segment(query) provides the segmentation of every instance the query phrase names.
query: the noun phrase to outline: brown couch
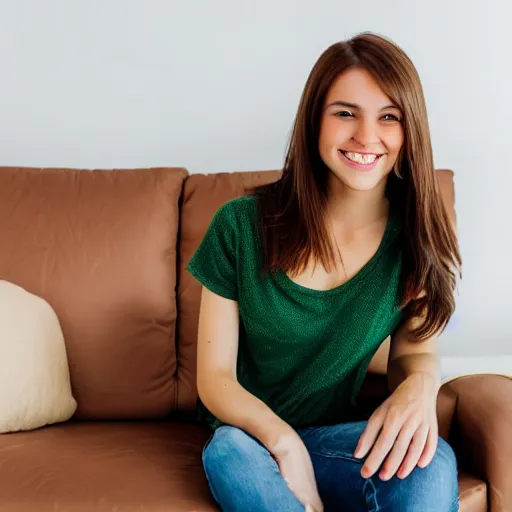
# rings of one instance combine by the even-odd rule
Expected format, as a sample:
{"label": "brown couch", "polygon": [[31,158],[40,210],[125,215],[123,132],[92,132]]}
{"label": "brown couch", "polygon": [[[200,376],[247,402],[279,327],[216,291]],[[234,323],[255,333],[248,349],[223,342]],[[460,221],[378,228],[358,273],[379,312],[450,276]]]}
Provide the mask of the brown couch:
{"label": "brown couch", "polygon": [[[79,406],[72,421],[27,432],[0,435],[0,512],[155,512],[216,510],[201,468],[201,448],[210,433],[192,420],[196,397],[195,374],[195,353],[200,285],[185,271],[185,266],[200,241],[215,210],[227,200],[247,192],[254,185],[276,179],[276,172],[262,172],[189,176],[185,169],[93,171],[15,168],[0,168],[0,279],[9,280],[46,299],[58,314],[66,341],[74,396]],[[496,376],[471,376],[444,385],[439,396],[440,432],[454,445],[460,464],[461,511],[512,511],[512,381]],[[361,415],[368,415],[382,397],[386,386],[382,377],[369,375],[363,392]],[[450,171],[439,172],[445,201],[453,216],[453,181]]]}

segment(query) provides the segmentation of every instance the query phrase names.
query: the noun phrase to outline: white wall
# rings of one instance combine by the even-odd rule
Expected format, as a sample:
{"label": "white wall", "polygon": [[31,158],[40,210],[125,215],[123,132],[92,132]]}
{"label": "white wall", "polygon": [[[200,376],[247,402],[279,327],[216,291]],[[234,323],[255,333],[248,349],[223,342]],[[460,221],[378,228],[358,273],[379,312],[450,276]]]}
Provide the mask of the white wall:
{"label": "white wall", "polygon": [[0,165],[55,166],[98,168],[183,165],[193,172],[256,170],[281,167],[289,131],[303,84],[315,60],[328,45],[365,29],[391,36],[413,58],[423,80],[429,109],[437,166],[455,169],[461,245],[465,262],[457,315],[442,340],[445,354],[512,354],[512,266],[510,262],[512,251],[512,167],[509,162],[512,137],[512,58],[511,3],[507,0],[437,0],[423,1],[401,0],[346,2],[335,0],[173,1],[165,0],[2,0],[0,7]]}

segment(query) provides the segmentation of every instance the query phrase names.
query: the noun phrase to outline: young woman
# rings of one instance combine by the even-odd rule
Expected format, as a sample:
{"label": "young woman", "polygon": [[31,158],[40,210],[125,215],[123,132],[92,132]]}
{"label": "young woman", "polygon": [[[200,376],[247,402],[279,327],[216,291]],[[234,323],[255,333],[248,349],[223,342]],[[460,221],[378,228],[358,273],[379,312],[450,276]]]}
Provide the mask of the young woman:
{"label": "young woman", "polygon": [[[203,453],[204,467],[213,495],[223,510],[248,512],[312,510],[450,512],[458,510],[457,468],[453,451],[437,434],[436,399],[440,383],[437,338],[453,312],[456,277],[461,264],[456,237],[444,210],[435,173],[424,97],[417,72],[405,53],[385,38],[366,33],[329,47],[315,64],[302,95],[281,179],[274,184],[257,189],[253,195],[232,200],[219,209],[188,268],[203,285],[198,336],[198,386],[201,416],[215,430]],[[368,369],[374,369],[384,355],[392,394],[366,422],[355,421],[356,398]],[[382,344],[391,335],[390,347]]]}

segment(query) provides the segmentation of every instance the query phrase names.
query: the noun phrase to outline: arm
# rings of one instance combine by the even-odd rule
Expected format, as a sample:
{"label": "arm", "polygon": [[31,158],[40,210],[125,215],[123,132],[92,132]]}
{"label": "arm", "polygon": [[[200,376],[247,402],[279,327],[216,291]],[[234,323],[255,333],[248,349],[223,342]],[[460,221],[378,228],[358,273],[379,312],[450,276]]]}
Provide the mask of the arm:
{"label": "arm", "polygon": [[206,407],[224,423],[238,427],[259,440],[269,451],[274,452],[278,446],[285,444],[288,438],[293,438],[295,433],[291,427],[277,416],[267,405],[246,390],[238,383],[236,375],[236,365],[238,350],[239,312],[237,302],[218,296],[203,286],[201,299],[198,335],[197,383],[199,396]]}
{"label": "arm", "polygon": [[439,358],[437,350],[437,336],[419,342],[412,337],[412,331],[421,319],[409,319],[391,337],[388,367],[388,378],[391,394],[371,416],[353,455],[359,458],[364,457],[369,453],[362,470],[362,477],[370,477],[382,467],[379,473],[380,479],[387,480],[396,475],[400,478],[406,478],[416,465],[424,467],[430,463],[436,451],[438,439],[438,427],[436,415],[436,404],[440,383]]}
{"label": "arm", "polygon": [[411,334],[412,330],[418,325],[419,319],[412,319],[403,324],[391,337],[390,350],[388,362],[388,379],[389,387],[391,392],[395,391],[401,383],[411,376],[417,377],[424,382],[424,386],[430,386],[432,391],[437,394],[440,386],[440,364],[438,350],[438,342],[437,335],[422,341],[414,340]]}
{"label": "arm", "polygon": [[215,294],[203,286],[201,301],[198,337],[198,363],[197,382],[199,395],[204,405],[218,418],[225,423],[239,428],[259,440],[275,458],[285,482],[300,502],[304,504],[307,510],[322,512],[323,508],[316,484],[313,467],[309,454],[301,439],[294,429],[281,419],[263,402],[243,388],[237,380],[236,367],[238,350],[239,316],[238,303]]}
{"label": "arm", "polygon": [[387,376],[389,390],[394,391],[410,374],[421,373],[430,376],[439,388],[440,381],[439,356],[438,357],[437,336],[419,343],[413,341],[409,332],[414,326],[413,322],[403,324],[396,332],[382,343],[369,364],[368,373]]}

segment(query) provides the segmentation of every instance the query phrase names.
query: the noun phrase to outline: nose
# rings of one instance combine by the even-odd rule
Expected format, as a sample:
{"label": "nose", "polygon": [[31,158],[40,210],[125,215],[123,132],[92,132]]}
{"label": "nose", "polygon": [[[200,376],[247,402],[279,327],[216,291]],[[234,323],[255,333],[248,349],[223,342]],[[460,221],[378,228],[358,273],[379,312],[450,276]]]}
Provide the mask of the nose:
{"label": "nose", "polygon": [[357,124],[356,130],[353,135],[353,139],[360,145],[365,147],[370,145],[379,143],[379,138],[376,123],[371,120],[367,118],[366,119],[362,118]]}

